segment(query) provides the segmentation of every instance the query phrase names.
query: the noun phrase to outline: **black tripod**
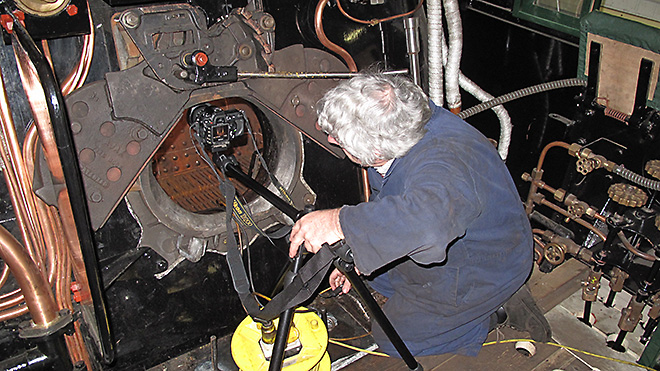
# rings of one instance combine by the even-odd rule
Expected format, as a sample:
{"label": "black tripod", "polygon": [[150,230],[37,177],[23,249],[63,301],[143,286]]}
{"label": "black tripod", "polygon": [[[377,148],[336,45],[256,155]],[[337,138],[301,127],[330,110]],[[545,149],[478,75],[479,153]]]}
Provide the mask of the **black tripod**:
{"label": "black tripod", "polygon": [[[324,248],[331,249],[335,257],[334,264],[347,278],[367,307],[372,317],[381,327],[410,370],[422,371],[423,367],[415,359],[363,282],[356,273],[352,253],[349,246],[341,242],[331,246],[324,244]],[[226,175],[235,179],[261,196],[286,215],[295,220],[299,219],[305,211],[299,211],[243,172],[236,161],[231,157],[214,155],[213,162],[222,169]],[[281,314],[269,366],[269,371],[277,371],[281,370],[289,331],[295,308],[291,308],[286,310]],[[303,255],[299,249],[292,271],[295,275],[302,265]]]}

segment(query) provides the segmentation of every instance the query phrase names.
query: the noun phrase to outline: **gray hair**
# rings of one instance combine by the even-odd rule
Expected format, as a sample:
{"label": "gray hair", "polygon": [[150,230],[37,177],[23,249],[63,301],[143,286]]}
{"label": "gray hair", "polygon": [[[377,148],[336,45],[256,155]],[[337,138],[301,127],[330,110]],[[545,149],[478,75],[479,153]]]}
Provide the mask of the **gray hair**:
{"label": "gray hair", "polygon": [[327,134],[331,136],[349,153],[358,159],[363,166],[369,166],[381,160],[390,160],[405,155],[425,134],[425,125],[431,115],[429,100],[421,88],[406,78],[400,76],[377,73],[367,73],[342,82],[324,95],[317,103],[318,126]]}

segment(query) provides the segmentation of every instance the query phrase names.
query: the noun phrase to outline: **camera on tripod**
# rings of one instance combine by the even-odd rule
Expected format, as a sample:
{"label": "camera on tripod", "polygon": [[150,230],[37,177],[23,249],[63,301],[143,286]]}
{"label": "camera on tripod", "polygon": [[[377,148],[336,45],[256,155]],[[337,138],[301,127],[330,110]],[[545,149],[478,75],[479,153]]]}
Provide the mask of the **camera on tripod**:
{"label": "camera on tripod", "polygon": [[188,116],[188,121],[192,129],[196,131],[202,144],[213,153],[225,151],[230,148],[231,141],[244,133],[245,125],[248,124],[248,119],[243,111],[235,109],[224,110],[208,103],[203,103],[192,107],[189,111]]}

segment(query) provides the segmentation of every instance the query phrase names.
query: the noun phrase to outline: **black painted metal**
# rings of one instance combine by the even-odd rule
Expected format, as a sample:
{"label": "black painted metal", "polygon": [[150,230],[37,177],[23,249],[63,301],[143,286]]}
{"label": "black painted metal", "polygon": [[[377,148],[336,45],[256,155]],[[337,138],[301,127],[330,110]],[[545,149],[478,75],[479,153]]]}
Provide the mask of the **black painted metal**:
{"label": "black painted metal", "polygon": [[634,103],[634,106],[630,121],[636,124],[642,121],[647,110],[647,98],[650,87],[651,75],[653,63],[650,59],[642,58],[639,71]]}
{"label": "black painted metal", "polygon": [[625,348],[622,344],[625,338],[628,333],[627,331],[620,331],[617,336],[616,340],[614,341],[608,341],[607,343],[608,347],[618,352],[625,352]]}
{"label": "black painted metal", "polygon": [[227,175],[238,180],[247,187],[254,191],[265,199],[278,209],[291,218],[297,220],[300,216],[301,211],[298,210],[274,194],[264,186],[244,173],[241,169],[234,164],[228,161],[221,161],[220,165],[223,166]]}
{"label": "black painted metal", "polygon": [[592,42],[590,43],[589,54],[590,58],[589,62],[586,94],[588,99],[593,99],[596,97],[597,93],[599,77],[600,59],[601,52],[600,51],[601,47],[599,43]]}
{"label": "black painted metal", "polygon": [[[286,348],[288,337],[295,312],[295,307],[285,310],[280,317],[272,353],[269,365],[269,371],[278,371],[282,369],[284,356]],[[292,272],[294,274],[298,273],[303,263],[303,253],[299,250],[294,261]]]}
{"label": "black painted metal", "polygon": [[42,370],[63,371],[72,370],[73,366],[69,357],[66,344],[64,338],[64,330],[60,330],[53,334],[32,340],[37,345],[16,356],[0,361],[0,370],[16,370],[31,371]]}
{"label": "black painted metal", "polygon": [[591,327],[590,319],[592,306],[592,302],[590,301],[585,301],[584,304],[583,316],[578,318],[579,320],[588,326]]}
{"label": "black painted metal", "polygon": [[105,301],[92,230],[79,163],[61,90],[49,64],[36,45],[34,41],[13,14],[5,8],[5,11],[14,17],[14,30],[17,40],[27,53],[37,72],[43,88],[57,146],[68,191],[89,284],[95,318],[100,341],[100,350],[103,362],[109,364],[114,360],[114,345],[110,329],[107,307]]}

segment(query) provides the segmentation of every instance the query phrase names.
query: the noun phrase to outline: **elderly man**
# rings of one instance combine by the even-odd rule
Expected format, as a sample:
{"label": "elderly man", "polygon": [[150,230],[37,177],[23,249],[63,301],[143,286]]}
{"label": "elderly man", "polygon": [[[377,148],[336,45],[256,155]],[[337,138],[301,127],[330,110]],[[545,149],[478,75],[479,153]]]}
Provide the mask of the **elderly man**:
{"label": "elderly man", "polygon": [[[370,280],[370,285],[388,299],[383,308],[393,325],[414,355],[453,353],[476,355],[487,335],[491,315],[520,288],[529,276],[532,266],[533,245],[530,227],[512,179],[492,143],[474,128],[442,108],[435,106],[418,86],[402,77],[370,73],[343,82],[328,92],[317,104],[318,128],[328,135],[329,142],[341,147],[351,161],[368,169],[372,191],[370,202],[307,214],[293,226],[290,239],[290,255],[294,256],[301,245],[314,254],[324,242],[331,243],[344,239],[353,251],[356,268]],[[384,352],[396,355],[394,348],[378,327],[374,326],[374,338]],[[336,269],[330,276],[331,288],[343,285],[342,290],[347,293],[351,286]]]}

